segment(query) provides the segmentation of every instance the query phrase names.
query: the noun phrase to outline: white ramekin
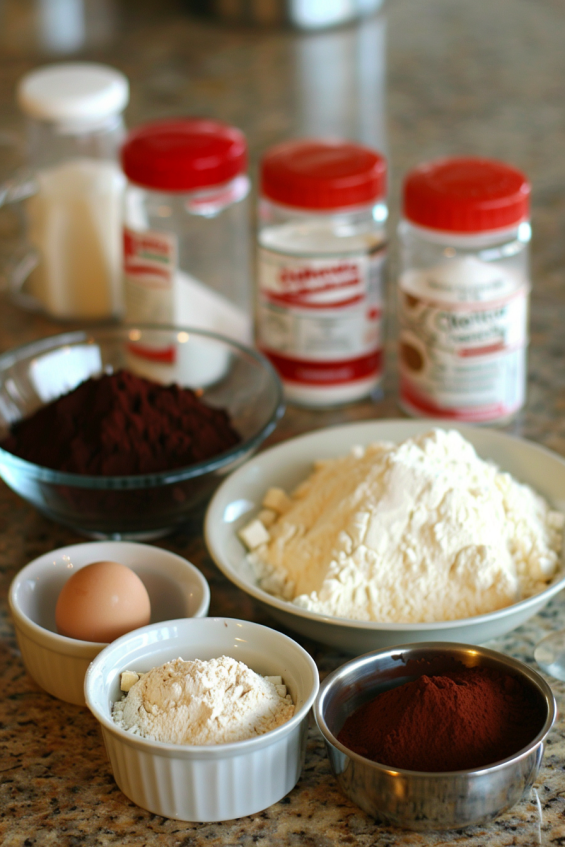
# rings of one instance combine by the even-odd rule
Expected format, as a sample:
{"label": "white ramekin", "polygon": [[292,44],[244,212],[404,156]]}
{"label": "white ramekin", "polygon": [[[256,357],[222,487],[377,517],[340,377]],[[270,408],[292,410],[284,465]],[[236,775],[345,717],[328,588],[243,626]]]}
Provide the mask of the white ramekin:
{"label": "white ramekin", "polygon": [[29,674],[39,686],[58,699],[77,705],[84,705],[84,677],[90,663],[107,644],[72,639],[57,633],[55,622],[55,609],[58,596],[65,581],[77,570],[93,562],[104,560],[116,561],[129,567],[139,575],[148,590],[151,603],[151,621],[158,622],[173,617],[199,617],[207,615],[210,599],[209,587],[201,573],[185,559],[168,551],[145,544],[116,541],[99,541],[74,545],[52,551],[34,560],[21,570],[12,581],[9,592],[9,607],[23,661]]}
{"label": "white ramekin", "polygon": [[[115,780],[126,796],[139,806],[161,816],[192,822],[211,822],[227,820],[259,812],[281,799],[294,787],[300,776],[304,762],[309,711],[315,699],[319,685],[318,671],[310,655],[296,642],[275,630],[255,623],[227,618],[179,619],[145,627],[118,639],[103,650],[92,663],[85,677],[85,702],[99,722]],[[141,738],[118,727],[111,717],[112,703],[121,698],[120,675],[123,670],[145,671],[176,658],[209,660],[224,655],[241,661],[262,675],[281,675],[297,708],[291,719],[274,730],[254,738],[234,743],[202,746],[170,744]]]}

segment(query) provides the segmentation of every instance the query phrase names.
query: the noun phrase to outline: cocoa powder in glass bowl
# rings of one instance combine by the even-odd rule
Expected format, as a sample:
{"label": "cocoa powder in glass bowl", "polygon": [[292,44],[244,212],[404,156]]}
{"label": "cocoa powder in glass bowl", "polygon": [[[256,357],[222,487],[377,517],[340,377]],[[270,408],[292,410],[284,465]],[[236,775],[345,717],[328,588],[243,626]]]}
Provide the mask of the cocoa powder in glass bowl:
{"label": "cocoa powder in glass bowl", "polygon": [[174,384],[162,385],[124,370],[86,380],[69,393],[56,399],[13,426],[10,435],[0,443],[1,448],[30,462],[60,471],[108,476],[152,473],[184,467],[217,456],[240,442],[240,437],[231,424],[228,413],[223,409],[210,407],[191,389]]}
{"label": "cocoa powder in glass bowl", "polygon": [[[0,355],[0,476],[17,493],[50,518],[89,536],[143,540],[161,536],[192,519],[202,520],[200,510],[221,480],[250,456],[275,427],[284,410],[281,382],[270,363],[259,352],[211,332],[189,328],[138,325],[95,328],[41,339]],[[167,363],[131,354],[133,349],[168,350]],[[24,443],[27,426],[32,428],[26,454],[15,455],[17,441]],[[61,414],[52,418],[46,409],[54,401]],[[96,421],[104,423],[99,432],[94,433]],[[25,423],[37,413],[36,425]]]}

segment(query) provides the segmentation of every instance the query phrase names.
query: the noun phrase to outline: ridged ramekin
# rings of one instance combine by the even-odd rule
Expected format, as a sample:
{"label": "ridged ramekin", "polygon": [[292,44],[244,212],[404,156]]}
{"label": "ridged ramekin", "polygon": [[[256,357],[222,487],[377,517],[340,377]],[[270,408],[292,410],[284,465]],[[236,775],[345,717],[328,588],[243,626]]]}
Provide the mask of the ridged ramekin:
{"label": "ridged ramekin", "polygon": [[21,570],[12,581],[9,593],[9,606],[24,664],[29,674],[38,685],[54,697],[76,705],[84,705],[84,677],[90,663],[107,644],[73,639],[57,633],[55,622],[55,609],[58,596],[66,580],[77,570],[95,561],[112,560],[125,565],[137,573],[146,586],[151,602],[151,620],[156,622],[183,615],[190,617],[206,616],[209,606],[210,594],[207,582],[201,573],[187,560],[166,550],[144,544],[118,541],[99,541],[74,545],[52,551],[34,560]]}
{"label": "ridged ramekin", "polygon": [[[116,782],[125,795],[139,806],[161,816],[192,822],[216,822],[241,817],[261,811],[284,797],[298,782],[304,763],[309,712],[319,688],[318,671],[312,658],[298,643],[273,629],[250,622],[226,618],[175,620],[142,628],[115,641],[102,651],[91,664],[85,678],[85,698],[88,706],[100,724],[106,749]],[[149,740],[121,729],[111,718],[112,703],[121,698],[120,675],[124,670],[147,671],[175,658],[208,660],[226,655],[243,662],[260,675],[281,675],[295,703],[295,714],[290,720],[273,730],[257,737],[233,743],[201,746],[180,745]]]}

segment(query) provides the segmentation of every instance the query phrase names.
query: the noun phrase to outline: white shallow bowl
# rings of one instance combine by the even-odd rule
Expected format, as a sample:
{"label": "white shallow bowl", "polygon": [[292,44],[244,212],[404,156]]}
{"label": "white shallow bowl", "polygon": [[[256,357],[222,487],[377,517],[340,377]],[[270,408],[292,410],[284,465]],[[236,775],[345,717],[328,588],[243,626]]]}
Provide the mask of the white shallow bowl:
{"label": "white shallow bowl", "polygon": [[493,461],[504,471],[510,472],[518,481],[528,484],[544,496],[556,508],[565,511],[565,460],[541,446],[494,430],[427,420],[393,420],[349,424],[320,430],[294,438],[261,453],[229,476],[218,489],[208,508],[205,523],[205,537],[210,554],[223,573],[235,584],[262,604],[277,620],[298,633],[349,653],[360,654],[379,648],[420,641],[446,641],[479,644],[515,629],[540,610],[551,598],[565,587],[565,573],[563,569],[550,585],[541,593],[495,612],[470,618],[436,623],[384,623],[357,621],[313,613],[269,594],[258,586],[252,567],[246,560],[247,552],[236,532],[257,513],[266,490],[275,485],[290,493],[311,471],[314,460],[345,455],[355,444],[365,445],[377,441],[399,442],[437,427],[456,429],[474,446],[479,456]]}
{"label": "white shallow bowl", "polygon": [[[294,787],[300,776],[304,762],[309,711],[320,687],[315,662],[300,645],[285,635],[255,623],[226,618],[208,618],[196,620],[180,620],[144,627],[113,642],[96,657],[86,674],[85,693],[87,705],[101,725],[105,745],[116,782],[125,795],[138,805],[156,814],[185,821],[208,822],[227,820],[259,812],[281,799]],[[118,727],[111,717],[112,703],[121,698],[120,675],[123,670],[147,671],[175,658],[207,660],[229,655],[261,675],[281,675],[296,706],[294,717],[276,729],[254,738],[233,743],[202,746],[179,745],[149,740],[132,734]]]}
{"label": "white shallow bowl", "polygon": [[140,543],[101,541],[77,544],[52,551],[34,560],[22,569],[13,580],[9,592],[9,606],[24,664],[29,674],[39,686],[58,699],[77,705],[84,705],[84,677],[90,663],[107,644],[73,639],[57,633],[55,621],[56,602],[63,585],[73,572],[93,562],[105,560],[116,561],[129,567],[140,577],[148,592],[151,604],[151,621],[156,622],[179,617],[202,617],[207,614],[210,600],[210,591],[206,580],[197,568],[181,557],[166,550]]}

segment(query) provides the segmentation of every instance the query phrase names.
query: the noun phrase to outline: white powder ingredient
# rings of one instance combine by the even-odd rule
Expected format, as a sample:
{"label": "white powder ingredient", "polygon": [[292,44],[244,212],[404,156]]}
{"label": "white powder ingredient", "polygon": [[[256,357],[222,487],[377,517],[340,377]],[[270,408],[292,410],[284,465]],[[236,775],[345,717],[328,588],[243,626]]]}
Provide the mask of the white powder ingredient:
{"label": "white powder ingredient", "polygon": [[269,527],[270,540],[248,555],[262,588],[308,610],[337,617],[379,622],[432,622],[458,619],[494,611],[543,590],[558,569],[565,516],[552,510],[542,496],[476,455],[474,448],[455,430],[436,429],[398,444],[385,443],[354,448],[348,456],[316,462],[312,475],[294,491],[290,508]]}
{"label": "white powder ingredient", "polygon": [[243,663],[229,657],[223,656],[209,661],[175,659],[142,675],[123,699],[113,704],[112,716],[118,726],[140,736],[163,742],[196,745],[230,743],[257,736],[276,728],[294,715],[294,705],[285,687],[257,674]]}

